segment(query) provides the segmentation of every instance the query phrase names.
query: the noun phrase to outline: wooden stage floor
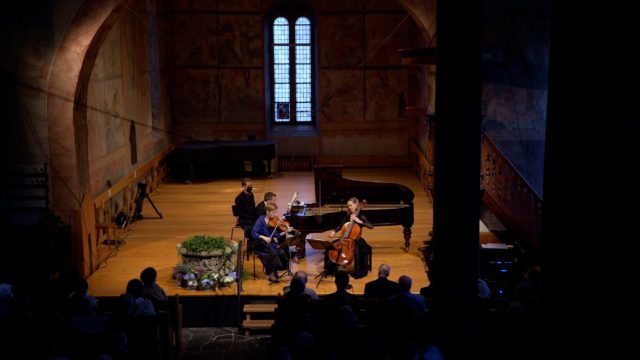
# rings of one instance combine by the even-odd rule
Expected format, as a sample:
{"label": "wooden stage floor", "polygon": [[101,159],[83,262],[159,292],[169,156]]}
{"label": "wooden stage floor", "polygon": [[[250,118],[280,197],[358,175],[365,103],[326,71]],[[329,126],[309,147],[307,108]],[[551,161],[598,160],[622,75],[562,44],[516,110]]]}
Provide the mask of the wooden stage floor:
{"label": "wooden stage floor", "polygon": [[[125,240],[88,280],[90,293],[96,296],[116,296],[123,293],[129,280],[137,277],[144,268],[152,266],[158,270],[158,284],[163,287],[168,295],[197,296],[236,295],[236,285],[213,291],[192,291],[178,287],[172,277],[172,271],[179,261],[176,245],[192,235],[221,235],[228,239],[235,221],[230,209],[235,197],[241,190],[239,179],[228,180],[224,179],[190,184],[174,183],[164,183],[150,196],[153,202],[163,215],[164,219],[159,219],[152,206],[146,200],[143,209],[143,219],[132,224],[120,231],[119,238]],[[412,292],[417,292],[428,283],[426,269],[418,249],[427,238],[433,222],[432,206],[418,180],[411,169],[345,169],[343,176],[351,179],[399,183],[408,187],[414,192],[415,221],[412,230],[411,246],[408,252],[404,252],[402,226],[390,226],[364,230],[363,236],[373,249],[373,270],[364,278],[351,280],[354,294],[363,294],[365,283],[377,278],[377,267],[384,262],[391,266],[391,279],[396,280],[403,274],[410,276],[413,280]],[[271,191],[278,195],[279,214],[285,209],[294,192],[298,191],[300,200],[309,203],[315,202],[312,172],[289,172],[276,174],[273,178],[252,180],[256,202],[262,199],[264,192]],[[317,288],[314,277],[323,271],[323,254],[307,245],[307,257],[299,264],[291,263],[292,272],[301,269],[309,274],[309,286],[315,288],[319,294],[329,294],[335,290],[332,277],[324,279]],[[243,281],[243,295],[260,296],[274,296],[281,293],[288,281],[270,285],[262,271],[261,263],[256,258],[257,280],[253,279],[253,260],[246,261],[243,268],[251,274],[248,280]],[[235,229],[234,240],[239,241],[242,237],[242,229]],[[327,239],[327,233],[319,233],[312,237]],[[100,245],[99,251],[105,255],[108,250],[106,246]]]}

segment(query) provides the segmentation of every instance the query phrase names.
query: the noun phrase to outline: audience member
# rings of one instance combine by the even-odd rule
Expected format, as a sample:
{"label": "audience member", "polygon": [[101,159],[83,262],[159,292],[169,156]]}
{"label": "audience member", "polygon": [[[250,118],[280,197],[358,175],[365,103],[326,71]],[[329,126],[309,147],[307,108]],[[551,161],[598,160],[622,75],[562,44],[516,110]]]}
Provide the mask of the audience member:
{"label": "audience member", "polygon": [[147,267],[142,271],[140,275],[140,279],[143,283],[143,287],[142,291],[145,296],[154,302],[163,301],[167,301],[167,296],[165,292],[156,282],[157,278],[157,271],[152,267]]}
{"label": "audience member", "polygon": [[374,298],[388,298],[392,296],[397,295],[400,291],[400,287],[397,283],[387,279],[390,273],[390,266],[387,264],[380,264],[378,271],[378,278],[365,284],[365,288],[364,293],[365,297]]}
{"label": "audience member", "polygon": [[417,313],[421,313],[426,310],[426,306],[424,298],[422,296],[411,293],[412,281],[410,277],[406,275],[401,275],[398,282],[400,289],[400,295],[406,296],[413,310]]}
{"label": "audience member", "polygon": [[334,274],[335,280],[336,290],[335,292],[325,296],[325,300],[330,303],[335,310],[337,312],[340,307],[344,305],[350,305],[354,312],[358,312],[358,304],[357,297],[347,291],[349,284],[349,276],[347,272],[343,270],[339,270]]}
{"label": "audience member", "polygon": [[144,295],[143,284],[139,279],[131,279],[128,283],[125,294],[122,295],[124,310],[125,314],[132,317],[145,316],[152,316],[156,315],[155,308],[151,300]]}
{"label": "audience member", "polygon": [[[312,300],[318,300],[319,297],[318,297],[317,293],[313,289],[306,287],[306,285],[308,281],[308,277],[305,271],[298,271],[294,274],[294,278],[298,278],[302,281],[305,286],[304,287],[304,294],[306,294]],[[290,286],[284,288],[284,294],[286,295],[290,290]]]}

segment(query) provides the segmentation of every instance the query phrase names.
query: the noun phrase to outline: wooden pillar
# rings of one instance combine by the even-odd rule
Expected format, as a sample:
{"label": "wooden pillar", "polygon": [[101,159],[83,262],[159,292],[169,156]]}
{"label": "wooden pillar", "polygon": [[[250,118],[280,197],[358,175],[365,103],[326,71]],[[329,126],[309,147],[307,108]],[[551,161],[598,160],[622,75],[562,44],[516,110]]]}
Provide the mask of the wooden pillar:
{"label": "wooden pillar", "polygon": [[438,3],[437,26],[438,41],[437,48],[437,73],[435,107],[438,129],[435,135],[434,205],[434,253],[433,266],[430,272],[433,289],[433,308],[435,319],[436,332],[440,337],[441,349],[447,359],[473,359],[478,326],[476,316],[479,234],[479,214],[481,103],[481,43],[483,8],[483,1],[451,1]]}

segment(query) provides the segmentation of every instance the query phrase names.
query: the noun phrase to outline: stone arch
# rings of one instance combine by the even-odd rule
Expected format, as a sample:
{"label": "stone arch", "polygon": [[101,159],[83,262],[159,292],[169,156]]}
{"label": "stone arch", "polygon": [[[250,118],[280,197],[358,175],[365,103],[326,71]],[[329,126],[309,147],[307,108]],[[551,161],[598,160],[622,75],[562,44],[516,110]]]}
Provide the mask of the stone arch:
{"label": "stone arch", "polygon": [[428,43],[432,43],[436,32],[436,25],[435,27],[436,19],[437,9],[435,0],[398,0],[399,3],[411,16],[420,30],[424,38]]}
{"label": "stone arch", "polygon": [[86,118],[87,112],[86,104],[88,85],[98,52],[106,37],[124,9],[132,0],[121,1],[117,0],[88,0],[83,2],[69,24],[52,62],[47,92],[47,112],[49,147],[49,157],[52,169],[56,170],[51,179],[51,192],[52,208],[64,214],[69,214],[81,208],[83,196],[88,193],[89,185],[88,138]]}

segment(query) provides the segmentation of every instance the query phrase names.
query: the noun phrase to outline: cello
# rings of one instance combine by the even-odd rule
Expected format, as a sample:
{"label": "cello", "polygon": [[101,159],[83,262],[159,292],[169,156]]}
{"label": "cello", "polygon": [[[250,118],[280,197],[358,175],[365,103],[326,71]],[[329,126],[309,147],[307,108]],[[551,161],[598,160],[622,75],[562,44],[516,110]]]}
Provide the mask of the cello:
{"label": "cello", "polygon": [[[336,240],[332,243],[333,249],[328,250],[328,256],[331,261],[340,266],[344,266],[353,262],[355,245],[356,241],[360,238],[362,230],[360,226],[355,226],[355,219],[353,219],[348,223],[344,223],[341,229],[341,234],[340,239]],[[360,208],[358,208],[354,218],[358,217],[360,213]]]}

